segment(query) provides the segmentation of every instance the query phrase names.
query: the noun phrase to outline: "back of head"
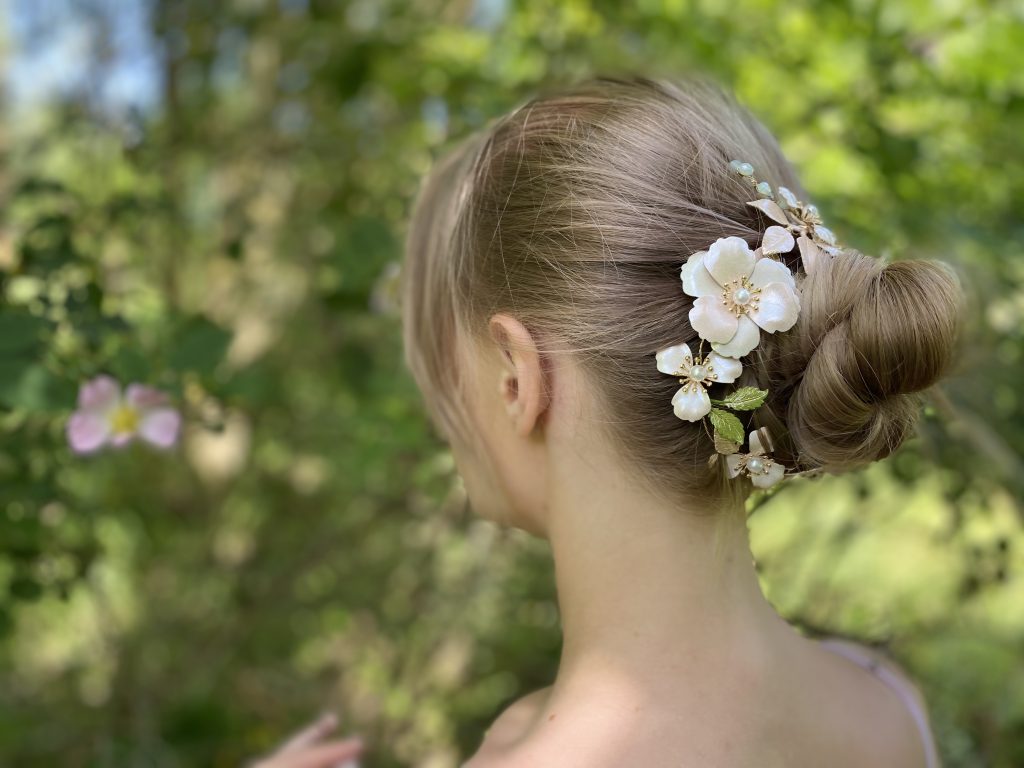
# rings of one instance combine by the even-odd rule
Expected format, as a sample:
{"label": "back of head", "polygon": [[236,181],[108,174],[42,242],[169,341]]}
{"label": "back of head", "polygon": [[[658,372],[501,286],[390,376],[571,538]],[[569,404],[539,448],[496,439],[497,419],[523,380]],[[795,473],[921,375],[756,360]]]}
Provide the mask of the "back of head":
{"label": "back of head", "polygon": [[[679,383],[655,369],[654,352],[674,344],[698,342],[688,317],[694,300],[680,289],[680,267],[693,253],[728,235],[742,238],[753,248],[771,221],[750,204],[750,186],[727,169],[731,159],[744,158],[774,187],[784,185],[802,197],[802,187],[771,134],[729,96],[708,82],[600,78],[537,97],[464,142],[435,168],[419,195],[409,232],[403,302],[407,359],[435,414],[448,430],[466,430],[458,405],[459,379],[453,351],[457,333],[480,334],[495,311],[513,313],[546,347],[570,349],[592,382],[613,442],[651,483],[673,495],[724,487],[723,462],[708,463],[716,448],[706,423],[675,419],[670,402]],[[950,363],[957,326],[959,289],[952,271],[934,262],[900,261],[887,266],[852,250],[841,250],[805,276],[797,250],[776,256],[795,274],[802,304],[795,327],[769,336],[744,361],[742,377],[734,385],[768,388],[769,400],[755,411],[743,414],[745,428],[770,427],[779,458],[795,470],[851,468],[890,454],[911,431],[918,407],[913,395],[933,385]]]}

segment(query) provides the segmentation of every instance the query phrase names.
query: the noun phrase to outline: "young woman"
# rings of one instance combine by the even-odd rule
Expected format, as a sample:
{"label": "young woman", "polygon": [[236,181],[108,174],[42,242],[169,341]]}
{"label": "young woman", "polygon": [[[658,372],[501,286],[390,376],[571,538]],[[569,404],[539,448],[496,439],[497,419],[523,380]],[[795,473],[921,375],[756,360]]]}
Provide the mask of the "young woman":
{"label": "young woman", "polygon": [[[549,540],[553,554],[565,644],[553,685],[517,700],[500,715],[464,768],[745,768],[749,767],[926,768],[938,765],[922,698],[895,666],[852,643],[806,639],[779,617],[761,593],[748,542],[743,502],[750,492],[800,473],[849,470],[890,454],[911,430],[918,406],[913,395],[934,383],[949,362],[957,326],[959,287],[947,268],[925,261],[882,262],[836,245],[768,131],[722,91],[707,83],[600,78],[533,99],[464,142],[437,164],[420,191],[408,235],[403,301],[406,356],[437,425],[449,441],[475,512],[503,526],[515,526]],[[267,768],[289,768],[313,748],[308,741]]]}
{"label": "young woman", "polygon": [[850,469],[887,456],[912,430],[918,404],[914,395],[939,379],[953,353],[960,294],[955,276],[941,264],[919,261],[882,262],[836,245],[769,132],[726,94],[706,83],[600,78],[533,99],[461,144],[435,167],[421,190],[408,235],[404,307],[406,357],[437,423],[449,441],[475,512],[550,540],[565,643],[554,684],[514,702],[495,722],[465,768],[651,768],[804,766],[922,768],[939,765],[920,694],[896,667],[853,643],[811,641],[783,622],[761,594],[748,542],[743,503],[753,486],[766,487],[791,474]]}

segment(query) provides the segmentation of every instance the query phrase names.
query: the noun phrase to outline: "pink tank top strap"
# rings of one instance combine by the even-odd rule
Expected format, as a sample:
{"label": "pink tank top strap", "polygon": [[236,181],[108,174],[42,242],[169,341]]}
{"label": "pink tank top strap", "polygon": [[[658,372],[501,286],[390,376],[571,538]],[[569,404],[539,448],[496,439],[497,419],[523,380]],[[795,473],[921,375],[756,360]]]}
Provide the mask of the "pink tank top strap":
{"label": "pink tank top strap", "polygon": [[927,768],[940,768],[938,755],[925,710],[906,680],[881,663],[867,651],[849,641],[838,639],[822,639],[818,643],[827,649],[847,658],[873,674],[894,691],[904,704],[915,721],[924,746]]}

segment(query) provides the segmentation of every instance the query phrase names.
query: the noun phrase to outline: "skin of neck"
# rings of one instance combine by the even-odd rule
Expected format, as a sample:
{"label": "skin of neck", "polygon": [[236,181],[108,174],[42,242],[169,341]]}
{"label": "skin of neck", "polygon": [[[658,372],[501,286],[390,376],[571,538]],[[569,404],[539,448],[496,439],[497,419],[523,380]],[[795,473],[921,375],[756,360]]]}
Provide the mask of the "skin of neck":
{"label": "skin of neck", "polygon": [[[471,497],[486,503],[501,499],[487,515],[500,524],[518,527],[547,539],[552,549],[563,634],[562,656],[552,694],[594,692],[596,698],[646,702],[671,694],[681,678],[714,686],[727,674],[734,683],[747,684],[770,670],[796,634],[763,597],[749,546],[743,508],[714,509],[715,502],[699,498],[671,500],[641,482],[641,474],[615,448],[602,426],[602,412],[589,381],[569,355],[552,355],[543,361],[527,329],[507,315],[491,323],[496,341],[473,358],[476,378],[471,399],[481,449],[456,451]],[[481,471],[477,456],[493,456],[493,471]]]}
{"label": "skin of neck", "polygon": [[770,658],[774,642],[791,631],[762,595],[749,544],[742,509],[684,509],[644,490],[625,472],[620,458],[603,453],[592,441],[582,456],[566,446],[553,445],[549,456],[547,534],[552,549],[563,632],[563,648],[556,688],[595,675],[606,679],[611,676],[655,692],[663,681],[679,680],[672,672],[706,668],[722,660],[758,667]]}

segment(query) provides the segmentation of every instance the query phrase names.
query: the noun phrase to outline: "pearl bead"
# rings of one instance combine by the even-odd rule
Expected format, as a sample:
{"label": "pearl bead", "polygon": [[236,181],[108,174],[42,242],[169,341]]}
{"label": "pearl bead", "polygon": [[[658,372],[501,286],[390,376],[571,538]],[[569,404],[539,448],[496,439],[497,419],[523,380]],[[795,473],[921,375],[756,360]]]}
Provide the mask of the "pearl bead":
{"label": "pearl bead", "polygon": [[706,378],[707,371],[704,365],[695,365],[690,368],[689,376],[692,380],[700,382]]}
{"label": "pearl bead", "polygon": [[761,181],[756,186],[756,190],[760,196],[768,198],[772,196],[772,191],[771,187],[767,182]]}
{"label": "pearl bead", "polygon": [[747,463],[747,468],[751,474],[761,474],[765,469],[764,462],[759,458],[756,457],[748,459]]}
{"label": "pearl bead", "polygon": [[746,305],[751,299],[751,293],[749,289],[745,288],[740,288],[733,292],[733,302],[740,306]]}
{"label": "pearl bead", "polygon": [[752,164],[743,162],[739,164],[736,170],[743,176],[752,176],[754,170]]}

